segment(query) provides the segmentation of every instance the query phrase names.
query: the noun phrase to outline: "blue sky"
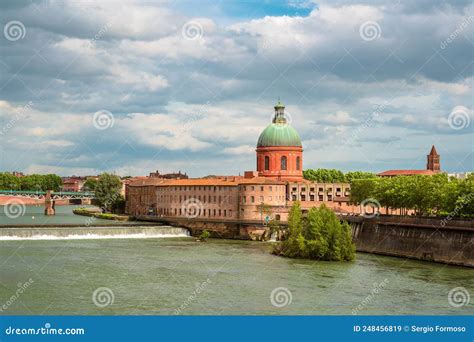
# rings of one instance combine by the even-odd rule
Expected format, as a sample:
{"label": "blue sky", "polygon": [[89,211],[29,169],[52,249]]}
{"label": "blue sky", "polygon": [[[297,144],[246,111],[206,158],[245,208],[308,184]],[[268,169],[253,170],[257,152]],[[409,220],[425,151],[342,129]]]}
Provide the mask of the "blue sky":
{"label": "blue sky", "polygon": [[442,169],[451,172],[471,171],[473,167],[473,45],[474,7],[470,1],[344,1],[171,1],[155,2],[135,0],[92,2],[25,1],[2,1],[0,6],[0,97],[0,170],[85,175],[106,171],[126,175],[143,175],[157,169],[163,172],[182,171],[194,176],[213,174],[238,174],[255,168],[255,146],[259,133],[269,124],[275,102],[281,97],[293,125],[299,132],[303,140],[305,168],[333,168],[379,172],[386,169],[425,168],[427,154],[433,143],[441,155]]}

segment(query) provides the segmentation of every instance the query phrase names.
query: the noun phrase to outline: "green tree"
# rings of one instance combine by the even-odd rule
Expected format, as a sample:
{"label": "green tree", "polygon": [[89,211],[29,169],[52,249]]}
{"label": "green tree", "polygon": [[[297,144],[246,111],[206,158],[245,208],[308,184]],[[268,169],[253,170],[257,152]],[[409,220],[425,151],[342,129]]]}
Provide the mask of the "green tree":
{"label": "green tree", "polygon": [[308,169],[303,171],[303,175],[305,179],[316,182],[334,183],[335,182],[345,182],[346,180],[344,175],[342,171],[334,169]]}
{"label": "green tree", "polygon": [[303,258],[340,261],[346,260],[347,261],[353,260],[355,256],[355,246],[352,241],[351,227],[346,223],[341,223],[333,211],[323,205],[318,208],[311,208],[308,213],[307,218],[303,219],[299,203],[295,203],[292,207],[289,214],[288,225],[289,234],[287,238],[275,246],[273,253],[294,258]]}
{"label": "green tree", "polygon": [[90,191],[95,191],[95,188],[97,184],[98,180],[95,178],[89,178],[84,182],[84,186],[85,190]]}
{"label": "green tree", "polygon": [[473,217],[474,213],[474,173],[470,173],[466,179],[460,181],[458,185],[458,196],[456,200],[456,204],[455,206],[456,212],[456,216],[460,215]]}
{"label": "green tree", "polygon": [[359,204],[367,199],[374,198],[376,191],[377,183],[381,180],[378,178],[370,178],[368,179],[355,179],[352,181],[350,193],[350,202],[352,203]]}
{"label": "green tree", "polygon": [[351,183],[356,179],[364,179],[375,178],[376,176],[374,173],[361,171],[355,171],[351,172],[348,172],[345,174],[345,178],[347,182]]}
{"label": "green tree", "polygon": [[117,202],[123,201],[123,197],[121,195],[122,184],[120,179],[121,178],[115,175],[107,173],[104,173],[99,176],[99,178],[95,187],[95,197],[100,207],[102,207],[104,211],[111,211],[115,206]]}

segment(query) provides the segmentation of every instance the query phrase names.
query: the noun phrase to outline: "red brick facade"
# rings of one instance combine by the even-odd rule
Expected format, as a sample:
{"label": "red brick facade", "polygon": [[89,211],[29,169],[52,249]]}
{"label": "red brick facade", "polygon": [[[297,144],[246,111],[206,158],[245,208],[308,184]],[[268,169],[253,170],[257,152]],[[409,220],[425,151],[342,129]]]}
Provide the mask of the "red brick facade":
{"label": "red brick facade", "polygon": [[303,174],[302,170],[303,164],[303,149],[299,146],[276,146],[272,147],[258,147],[256,151],[257,153],[257,167],[258,175],[262,177],[267,177],[279,180],[298,181],[303,179]]}

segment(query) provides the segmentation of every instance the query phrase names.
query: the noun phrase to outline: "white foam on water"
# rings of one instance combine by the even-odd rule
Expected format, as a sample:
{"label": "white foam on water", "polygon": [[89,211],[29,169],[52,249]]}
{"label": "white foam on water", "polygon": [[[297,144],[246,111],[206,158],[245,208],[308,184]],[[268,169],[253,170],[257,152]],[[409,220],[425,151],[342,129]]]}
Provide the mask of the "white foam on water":
{"label": "white foam on water", "polygon": [[189,237],[189,234],[183,234],[131,234],[109,235],[99,235],[95,234],[75,235],[62,236],[44,235],[36,235],[27,237],[11,236],[0,236],[0,241],[30,240],[85,240],[108,239],[135,239],[166,238]]}
{"label": "white foam on water", "polygon": [[[88,232],[81,233],[70,232],[72,233],[64,236],[52,234],[44,234],[44,232],[40,232],[41,228],[36,229],[34,233],[28,236],[10,235],[6,235],[0,236],[0,241],[34,240],[85,240],[108,239],[150,239],[175,238],[190,237],[189,231],[185,229],[173,228],[169,227],[171,231],[166,231],[168,227],[162,227],[164,228],[162,232],[156,231],[152,232],[128,233],[112,232],[108,234],[96,234]],[[111,227],[95,227],[91,229],[97,229],[98,231],[113,228]],[[141,227],[133,227],[137,229]],[[58,228],[52,228],[53,230]]]}

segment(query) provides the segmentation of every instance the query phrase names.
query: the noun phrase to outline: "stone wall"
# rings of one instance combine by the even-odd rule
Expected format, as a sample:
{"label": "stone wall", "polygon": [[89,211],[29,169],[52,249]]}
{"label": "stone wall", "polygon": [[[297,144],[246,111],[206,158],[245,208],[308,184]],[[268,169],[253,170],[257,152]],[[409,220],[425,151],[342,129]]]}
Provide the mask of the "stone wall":
{"label": "stone wall", "polygon": [[[431,218],[424,218],[405,216],[383,216],[371,218],[365,218],[361,216],[340,216],[340,219],[350,222],[357,251],[378,254],[464,266],[474,267],[474,220],[447,220]],[[189,229],[193,236],[198,236],[204,230],[211,232],[211,237],[220,238],[258,240],[267,240],[269,232],[266,226],[262,225],[261,221],[244,220],[216,220],[208,219],[204,220],[180,218],[162,218],[154,216],[138,216],[137,220],[154,221],[165,224]]]}
{"label": "stone wall", "polygon": [[377,218],[367,219],[359,217],[345,218],[351,222],[353,234],[353,239],[356,245],[357,251],[423,260],[465,266],[474,267],[474,222],[467,220],[446,220],[430,218],[400,217],[392,216],[382,216]]}

